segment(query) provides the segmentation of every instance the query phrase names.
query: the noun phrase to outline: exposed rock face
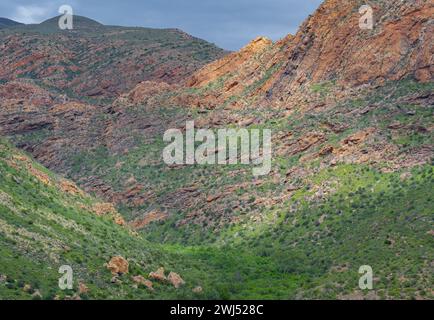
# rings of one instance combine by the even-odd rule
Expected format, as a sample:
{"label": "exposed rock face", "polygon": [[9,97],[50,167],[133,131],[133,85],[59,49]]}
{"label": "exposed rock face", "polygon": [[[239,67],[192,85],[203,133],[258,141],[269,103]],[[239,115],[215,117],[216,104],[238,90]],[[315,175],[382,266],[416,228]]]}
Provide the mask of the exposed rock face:
{"label": "exposed rock face", "polygon": [[300,30],[290,42],[286,54],[290,59],[274,77],[274,83],[271,87],[273,99],[286,98],[282,93],[295,90],[302,84],[318,82],[335,79],[347,84],[356,85],[373,81],[389,79],[394,80],[410,75],[424,81],[432,80],[434,71],[433,44],[434,25],[433,21],[434,9],[431,2],[422,0],[412,1],[373,1],[373,5],[375,21],[373,30],[361,30],[358,25],[360,16],[358,9],[365,1],[351,0],[344,1],[328,0],[323,3],[313,16],[304,23]]}
{"label": "exposed rock face", "polygon": [[98,203],[93,205],[92,210],[94,211],[96,215],[101,216],[109,216],[113,219],[115,223],[121,226],[125,226],[126,224],[125,220],[123,218],[118,212],[112,203]]}
{"label": "exposed rock face", "polygon": [[119,214],[115,217],[114,221],[117,225],[124,226],[126,225],[126,223],[123,217]]}
{"label": "exposed rock face", "polygon": [[[358,9],[366,2],[358,0],[328,0],[303,24],[295,36],[290,35],[274,44],[265,38],[258,38],[244,48],[202,68],[187,81],[187,85],[205,91],[204,97],[200,100],[189,97],[190,106],[215,105],[239,95],[254,100],[256,104],[261,103],[273,104],[292,103],[292,96],[303,87],[310,84],[333,80],[342,85],[349,86],[371,83],[381,83],[387,80],[399,80],[409,75],[422,82],[432,81],[434,72],[433,21],[434,9],[431,2],[426,0],[408,1],[372,1],[375,21],[373,30],[364,30],[359,27],[360,16]],[[230,103],[232,107],[237,108],[247,104],[239,100]]]}
{"label": "exposed rock face", "polygon": [[[101,43],[92,47],[98,54],[95,64],[113,59],[101,68],[90,63],[94,56],[76,59],[77,48],[89,45],[88,39],[77,39],[64,58],[60,53],[66,49],[59,44],[70,40],[59,34],[51,49],[30,34],[21,44],[18,36],[10,35],[0,45],[0,54],[5,53],[5,65],[0,66],[0,134],[9,136],[20,147],[30,152],[45,165],[74,180],[79,186],[112,203],[83,204],[86,213],[113,218],[116,224],[127,224],[114,207],[122,208],[130,226],[144,231],[141,235],[163,241],[197,241],[203,234],[205,241],[226,241],[223,229],[241,243],[247,238],[256,249],[256,226],[287,247],[310,242],[318,248],[318,258],[330,243],[341,249],[339,243],[369,235],[342,231],[339,237],[333,233],[335,221],[346,224],[347,214],[336,220],[346,209],[338,210],[340,200],[323,203],[345,183],[345,173],[333,173],[334,169],[359,168],[350,164],[367,164],[381,173],[432,163],[432,107],[433,11],[429,1],[371,0],[376,20],[374,30],[360,30],[358,26],[358,7],[366,2],[328,0],[302,26],[299,32],[275,43],[260,37],[240,51],[204,67],[191,76],[190,60],[159,67],[144,77],[140,72],[147,65],[154,65],[170,55],[143,57],[133,48],[119,52],[125,41],[118,39],[112,56],[112,48]],[[198,166],[192,170],[183,165],[165,166],[161,159],[161,137],[167,128],[184,128],[185,120],[194,120],[199,128],[270,126],[273,130],[273,169],[267,177],[251,178],[249,168],[205,168]],[[83,194],[75,184],[52,176],[22,156],[6,159],[11,168],[26,168],[31,180],[43,186],[58,187],[72,200]],[[56,94],[43,88],[47,83],[63,91],[71,82],[73,92],[90,97],[119,97],[112,103],[101,100],[100,105]],[[121,275],[129,271],[128,261],[122,257],[113,257],[106,267],[113,273],[112,282],[123,292]],[[384,226],[398,220],[410,222],[412,229],[426,217],[397,207]],[[178,288],[186,282],[173,271],[166,277],[164,269],[149,273],[149,278]],[[52,255],[78,249],[48,240]],[[133,287],[144,286],[152,291],[152,282],[136,275]],[[400,237],[393,233],[387,240],[390,247],[399,245]],[[305,206],[318,210],[318,215],[305,217]],[[152,221],[159,221],[172,232],[161,232],[157,223],[147,228]],[[349,266],[339,261],[335,270],[344,273]],[[0,192],[0,203],[12,203],[11,198]],[[414,283],[427,283],[422,271]],[[14,79],[18,76],[35,77],[35,81]],[[15,210],[11,215],[13,224],[21,211]],[[374,216],[373,229],[383,229]],[[23,179],[12,177],[10,181],[19,185]],[[433,236],[434,230],[423,229],[423,234]],[[365,195],[361,187],[352,198]],[[357,217],[360,208],[352,207],[353,217]],[[29,53],[23,51],[29,45],[35,45]],[[235,223],[235,235],[227,226]],[[203,288],[197,286],[192,292],[201,293]],[[34,234],[23,234],[27,242]],[[54,60],[55,64],[46,67],[45,62]],[[114,30],[117,38],[124,34]],[[351,165],[331,168],[342,163]],[[88,65],[99,68],[90,71]],[[0,274],[0,282],[7,280]],[[123,57],[118,62],[117,52]]]}
{"label": "exposed rock face", "polygon": [[[38,26],[2,29],[0,33],[0,54],[2,61],[0,68],[0,79],[14,80],[20,77],[36,79],[49,86],[53,86],[62,90],[71,90],[73,94],[96,98],[117,96],[132,89],[136,84],[146,80],[160,82],[177,83],[205,64],[223,56],[226,52],[213,45],[175,29],[162,30],[141,28],[126,28],[98,25],[75,29],[73,33],[60,32],[54,20],[50,23],[44,23]],[[50,27],[52,32],[43,32]]]}
{"label": "exposed rock face", "polygon": [[167,279],[168,279],[169,282],[177,289],[183,285],[185,284],[185,282],[177,273],[171,272],[170,273]]}
{"label": "exposed rock face", "polygon": [[64,179],[60,182],[60,186],[61,190],[67,193],[77,195],[84,196],[84,192],[76,186],[76,184],[68,180]]}
{"label": "exposed rock face", "polygon": [[93,209],[96,215],[101,216],[112,214],[116,212],[116,210],[113,204],[109,203],[98,203],[93,206]]}
{"label": "exposed rock face", "polygon": [[[307,123],[311,126],[273,134],[273,152],[280,157],[299,156],[299,164],[306,164],[317,159],[321,168],[341,163],[378,163],[385,160],[392,170],[429,162],[433,149],[428,145],[404,154],[384,138],[412,131],[432,133],[432,127],[415,123],[410,126],[399,122],[389,124],[387,129],[377,127],[368,132],[350,121],[386,108],[387,104],[373,104],[360,108],[356,105],[352,110],[337,109],[337,104],[368,97],[365,91],[374,90],[388,81],[409,77],[421,81],[432,82],[433,54],[433,7],[429,1],[370,1],[374,10],[375,24],[373,30],[360,30],[358,8],[366,2],[353,0],[342,1],[328,0],[305,22],[295,36],[289,35],[276,43],[264,38],[258,38],[241,50],[205,66],[189,77],[166,83],[159,78],[143,79],[109,105],[91,105],[54,95],[33,82],[19,80],[0,85],[0,134],[15,137],[17,145],[28,151],[47,167],[72,178],[86,191],[95,193],[106,201],[129,208],[128,224],[138,229],[146,228],[152,221],[163,221],[176,212],[187,212],[176,224],[176,228],[192,222],[208,226],[215,218],[217,228],[236,221],[231,212],[240,210],[246,200],[241,197],[234,199],[235,192],[249,188],[245,184],[225,185],[211,191],[200,188],[208,179],[191,176],[182,181],[175,189],[169,180],[153,183],[142,177],[129,178],[131,173],[114,181],[106,178],[107,171],[118,177],[118,172],[148,168],[180,177],[183,173],[183,165],[161,169],[161,159],[147,155],[162,153],[159,149],[148,150],[138,158],[137,152],[159,140],[168,128],[184,128],[186,120],[194,119],[200,128],[228,126],[245,127],[280,122]],[[266,195],[255,200],[255,204],[279,203],[302,186],[295,181],[310,173],[299,166],[282,178],[279,172],[272,172],[274,182],[285,184],[283,193],[274,197]],[[396,105],[414,105],[423,110],[433,104],[434,96],[428,92],[392,100]],[[78,93],[100,88],[113,80],[108,75],[106,82],[86,82],[87,88],[77,86]],[[115,163],[95,163],[84,157],[88,153],[94,156],[101,151],[103,159],[117,158]],[[8,38],[6,45],[23,49],[17,38]],[[186,113],[165,111],[166,106],[182,106]],[[29,58],[36,65],[45,59],[42,53]],[[414,117],[417,113],[403,110],[405,116]],[[115,216],[117,224],[126,224],[121,217]],[[71,168],[78,165],[87,164],[78,171]],[[101,95],[113,88],[110,82]],[[48,181],[43,175],[35,174],[42,181]],[[31,65],[24,59],[19,66]],[[135,73],[127,67],[126,74]],[[75,162],[71,161],[78,155],[82,156]],[[146,207],[159,208],[150,212]]]}
{"label": "exposed rock face", "polygon": [[150,99],[154,96],[170,90],[174,88],[174,86],[163,82],[144,81],[139,84],[132,90],[120,98],[126,98],[128,102],[133,103],[148,103]]}
{"label": "exposed rock face", "polygon": [[129,265],[128,261],[124,258],[120,256],[116,256],[111,259],[107,265],[107,269],[109,269],[113,275],[118,275],[127,274],[129,271]]}
{"label": "exposed rock face", "polygon": [[142,276],[134,276],[132,279],[136,284],[145,286],[147,288],[151,291],[153,291],[153,283],[151,281],[147,280]]}
{"label": "exposed rock face", "polygon": [[25,284],[23,288],[24,293],[25,292],[29,292],[28,293],[32,291],[33,289],[31,285],[29,284]]}
{"label": "exposed rock face", "polygon": [[165,271],[163,267],[161,267],[155,272],[151,272],[149,275],[150,278],[159,281],[166,281],[167,279],[165,275]]}
{"label": "exposed rock face", "polygon": [[144,218],[141,218],[132,222],[131,223],[130,225],[135,229],[141,229],[145,227],[151,223],[157,221],[161,221],[167,219],[168,215],[169,214],[157,211],[153,211],[151,212],[146,214]]}
{"label": "exposed rock face", "polygon": [[[141,102],[146,102],[151,105],[162,103],[156,99],[152,93],[177,92],[169,100],[165,99],[164,103],[169,102],[174,105],[181,105],[186,106],[212,109],[232,97],[243,94],[251,86],[258,82],[272,68],[276,68],[276,63],[269,64],[270,60],[276,52],[280,51],[280,42],[274,46],[272,41],[264,37],[258,37],[252,41],[238,52],[231,53],[220,59],[205,66],[190,77],[181,82],[182,86],[163,86],[148,82],[140,84],[126,96],[130,101]],[[194,92],[189,92],[186,88],[195,91],[204,92],[199,96]],[[256,94],[256,90],[252,90],[251,95]],[[235,100],[233,106],[238,106]],[[262,92],[264,88],[257,88]]]}
{"label": "exposed rock face", "polygon": [[[273,44],[271,40],[264,37],[258,37],[238,52],[232,53],[217,61],[207,65],[193,75],[191,79],[188,80],[188,85],[192,87],[202,87],[235,70],[244,67],[246,63],[269,47]],[[233,81],[232,86],[227,87],[230,89],[240,84]]]}
{"label": "exposed rock face", "polygon": [[42,295],[40,291],[39,290],[35,290],[31,297],[33,298],[31,299],[38,300],[42,299]]}

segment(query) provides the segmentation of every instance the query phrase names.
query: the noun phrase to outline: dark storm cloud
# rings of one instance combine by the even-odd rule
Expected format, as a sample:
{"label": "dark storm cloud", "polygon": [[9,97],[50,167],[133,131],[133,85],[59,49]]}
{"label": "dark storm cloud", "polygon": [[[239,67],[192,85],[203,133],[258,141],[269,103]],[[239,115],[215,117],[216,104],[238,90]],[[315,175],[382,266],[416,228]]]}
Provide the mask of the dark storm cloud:
{"label": "dark storm cloud", "polygon": [[67,4],[72,6],[75,14],[86,16],[97,20],[105,24],[131,26],[138,26],[162,28],[179,28],[193,35],[215,43],[226,49],[236,50],[257,36],[262,35],[276,40],[290,33],[295,33],[302,21],[318,7],[322,0],[222,0],[218,1],[212,0],[126,0],[122,1],[84,0],[32,0],[18,0],[14,1],[6,0],[0,0],[0,16],[6,17],[26,23],[37,23],[55,15],[60,5]]}

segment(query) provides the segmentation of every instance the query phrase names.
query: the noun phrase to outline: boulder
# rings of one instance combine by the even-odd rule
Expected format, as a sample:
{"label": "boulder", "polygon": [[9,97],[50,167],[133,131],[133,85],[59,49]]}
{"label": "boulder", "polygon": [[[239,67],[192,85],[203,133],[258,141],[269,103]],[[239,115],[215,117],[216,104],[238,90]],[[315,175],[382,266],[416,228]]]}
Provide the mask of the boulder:
{"label": "boulder", "polygon": [[153,291],[153,284],[150,280],[146,280],[143,276],[135,276],[131,279],[138,285],[142,285],[149,289],[149,290]]}
{"label": "boulder", "polygon": [[167,279],[164,273],[165,271],[163,267],[161,267],[155,272],[151,272],[149,275],[150,278],[159,281],[166,281]]}
{"label": "boulder", "polygon": [[111,259],[107,265],[107,269],[109,269],[113,275],[117,275],[126,274],[128,273],[129,265],[128,261],[124,258],[120,256],[116,256]]}
{"label": "boulder", "polygon": [[170,273],[168,277],[168,280],[174,287],[178,289],[180,287],[185,284],[185,282],[177,273],[171,272]]}

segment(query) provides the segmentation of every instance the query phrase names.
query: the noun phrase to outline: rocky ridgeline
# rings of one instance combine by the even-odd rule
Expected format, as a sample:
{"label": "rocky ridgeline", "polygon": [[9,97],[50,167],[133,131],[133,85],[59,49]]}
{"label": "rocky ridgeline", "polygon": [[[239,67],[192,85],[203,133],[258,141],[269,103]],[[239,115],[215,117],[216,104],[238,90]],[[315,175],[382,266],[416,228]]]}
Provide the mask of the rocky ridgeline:
{"label": "rocky ridgeline", "polygon": [[300,28],[294,36],[290,35],[275,43],[264,37],[259,37],[238,52],[232,53],[223,58],[205,66],[186,80],[184,86],[195,89],[198,94],[183,90],[177,86],[163,87],[148,83],[141,84],[134,89],[128,97],[132,103],[152,102],[162,103],[154,98],[156,92],[177,92],[172,99],[173,104],[195,107],[212,108],[225,103],[234,108],[263,105],[292,107],[300,96],[306,100],[306,94],[303,89],[317,83],[332,81],[345,88],[363,85],[382,85],[386,81],[412,77],[418,81],[429,82],[433,80],[433,19],[434,9],[429,1],[372,1],[374,20],[374,30],[364,30],[359,27],[360,14],[358,10],[365,2],[356,0],[344,1],[329,0],[324,2],[319,8]]}

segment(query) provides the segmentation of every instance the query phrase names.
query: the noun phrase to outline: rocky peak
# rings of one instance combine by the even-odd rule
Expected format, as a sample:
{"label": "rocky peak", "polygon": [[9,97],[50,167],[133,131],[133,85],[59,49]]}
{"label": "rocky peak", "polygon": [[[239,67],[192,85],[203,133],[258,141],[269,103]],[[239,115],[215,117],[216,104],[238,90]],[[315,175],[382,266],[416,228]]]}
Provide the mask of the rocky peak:
{"label": "rocky peak", "polygon": [[263,50],[273,44],[273,41],[266,37],[260,36],[253,40],[247,45],[240,50],[240,53],[244,52],[248,52],[252,54],[259,52]]}
{"label": "rocky peak", "polygon": [[358,0],[349,0],[343,1],[327,0],[302,25],[295,36],[289,35],[274,44],[269,39],[258,37],[242,49],[204,67],[200,70],[188,81],[188,85],[194,87],[203,87],[218,80],[224,81],[224,85],[216,95],[224,99],[242,92],[253,83],[259,83],[248,95],[257,98],[261,96],[268,101],[286,101],[291,94],[306,86],[326,81],[334,81],[341,85],[350,86],[374,83],[380,84],[388,80],[398,80],[409,76],[425,83],[433,79],[434,63],[433,46],[434,22],[434,6],[428,1],[419,0],[415,1],[370,1],[373,10],[374,26],[372,30],[359,28],[360,13],[359,8],[366,2]]}
{"label": "rocky peak", "polygon": [[335,80],[343,84],[354,85],[391,80],[398,80],[408,76],[412,76],[421,81],[428,81],[432,78],[434,61],[433,56],[434,6],[428,1],[370,1],[373,10],[374,26],[373,30],[364,30],[359,27],[360,14],[358,9],[366,2],[355,0],[340,1],[334,0],[327,0],[318,9],[301,27],[297,34],[292,38],[287,39],[286,60],[282,61],[282,56],[273,57],[276,61],[280,60],[284,63],[282,68],[274,76],[274,83],[271,87],[273,96],[280,99],[283,93],[291,92],[304,85],[324,81]]}
{"label": "rocky peak", "polygon": [[254,56],[258,55],[266,49],[272,46],[273,42],[269,39],[265,37],[257,37],[247,45],[237,52],[232,53],[212,63],[207,65],[194,74],[187,82],[188,86],[195,87],[200,87],[205,86],[221,77],[224,77],[235,71],[246,67],[246,66]]}

